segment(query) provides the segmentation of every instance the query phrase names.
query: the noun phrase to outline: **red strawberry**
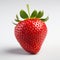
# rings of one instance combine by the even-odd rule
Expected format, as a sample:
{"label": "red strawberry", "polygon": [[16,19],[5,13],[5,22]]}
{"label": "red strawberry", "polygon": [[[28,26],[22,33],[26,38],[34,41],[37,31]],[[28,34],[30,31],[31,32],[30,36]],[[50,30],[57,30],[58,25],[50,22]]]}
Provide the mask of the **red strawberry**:
{"label": "red strawberry", "polygon": [[32,13],[30,17],[29,8],[29,6],[27,5],[29,15],[28,17],[27,13],[23,10],[20,11],[20,16],[23,18],[25,18],[24,21],[20,21],[17,15],[16,16],[17,19],[15,21],[19,22],[18,23],[15,27],[15,34],[16,38],[19,43],[23,48],[25,50],[30,53],[35,54],[38,52],[39,52],[39,51],[46,36],[47,32],[47,28],[45,23],[43,22],[45,21],[49,18],[48,17],[44,19],[40,17],[44,16],[43,15],[43,11],[39,11],[38,14],[36,10],[35,9]]}

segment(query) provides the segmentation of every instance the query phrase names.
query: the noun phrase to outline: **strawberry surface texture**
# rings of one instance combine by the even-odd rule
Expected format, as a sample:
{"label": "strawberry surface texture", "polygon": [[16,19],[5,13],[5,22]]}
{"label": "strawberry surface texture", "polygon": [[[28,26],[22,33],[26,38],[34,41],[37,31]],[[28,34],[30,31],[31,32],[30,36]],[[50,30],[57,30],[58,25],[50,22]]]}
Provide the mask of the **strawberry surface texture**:
{"label": "strawberry surface texture", "polygon": [[15,28],[15,35],[18,41],[25,50],[31,53],[35,53],[34,54],[38,52],[40,49],[43,42],[45,38],[47,33],[47,29],[46,24],[39,19],[35,19],[37,18],[33,19],[28,19],[24,21],[18,23]]}

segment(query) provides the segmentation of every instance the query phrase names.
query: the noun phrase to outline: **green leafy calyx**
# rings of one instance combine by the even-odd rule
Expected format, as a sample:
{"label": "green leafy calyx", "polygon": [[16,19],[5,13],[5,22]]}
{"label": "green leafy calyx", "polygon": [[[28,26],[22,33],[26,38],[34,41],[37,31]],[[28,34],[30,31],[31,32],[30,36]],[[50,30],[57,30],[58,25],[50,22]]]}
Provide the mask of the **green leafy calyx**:
{"label": "green leafy calyx", "polygon": [[[24,10],[20,10],[20,14],[19,12],[21,18],[25,19],[30,18],[28,19],[34,18],[38,18],[43,21],[44,21],[44,22],[48,20],[49,19],[48,15],[45,19],[44,17],[43,19],[44,11],[38,11],[37,13],[37,10],[33,10],[33,11],[30,15],[30,11],[28,3],[27,6],[26,4],[27,8],[28,13],[27,14]],[[15,20],[16,22],[20,22],[18,15],[16,15],[16,19]]]}
{"label": "green leafy calyx", "polygon": [[38,11],[34,10],[31,15],[30,18],[35,18],[37,16],[37,12]]}
{"label": "green leafy calyx", "polygon": [[21,10],[20,13],[21,18],[25,19],[28,18],[28,14],[23,10]]}

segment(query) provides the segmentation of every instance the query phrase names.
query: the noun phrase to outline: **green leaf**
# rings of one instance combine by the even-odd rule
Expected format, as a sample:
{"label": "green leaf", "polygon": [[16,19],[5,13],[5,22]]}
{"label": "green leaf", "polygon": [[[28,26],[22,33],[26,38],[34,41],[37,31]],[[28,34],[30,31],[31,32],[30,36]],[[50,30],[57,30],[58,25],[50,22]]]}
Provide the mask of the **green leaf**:
{"label": "green leaf", "polygon": [[20,22],[20,20],[15,19],[16,22]]}
{"label": "green leaf", "polygon": [[17,24],[13,22],[14,25],[18,25]]}
{"label": "green leaf", "polygon": [[23,10],[21,10],[20,13],[21,18],[25,19],[29,17],[28,16],[27,13]]}
{"label": "green leaf", "polygon": [[36,17],[37,13],[37,12],[38,11],[34,10],[31,15],[30,18],[32,18]]}
{"label": "green leaf", "polygon": [[19,20],[18,14],[17,16],[16,14],[16,19]]}
{"label": "green leaf", "polygon": [[46,21],[50,18],[47,16],[46,18],[42,18],[39,20]]}
{"label": "green leaf", "polygon": [[43,11],[39,11],[36,17],[37,18],[41,18],[43,16],[44,12]]}

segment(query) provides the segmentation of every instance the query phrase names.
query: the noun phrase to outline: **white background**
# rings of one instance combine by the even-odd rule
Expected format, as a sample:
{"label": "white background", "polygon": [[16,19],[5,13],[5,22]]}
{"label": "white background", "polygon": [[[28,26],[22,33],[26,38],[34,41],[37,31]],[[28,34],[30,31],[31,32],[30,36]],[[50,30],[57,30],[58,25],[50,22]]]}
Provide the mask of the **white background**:
{"label": "white background", "polygon": [[[0,0],[0,60],[60,60],[60,0]],[[39,53],[35,55],[33,55],[29,54],[22,49],[15,38],[14,33],[14,27],[15,27],[12,23],[12,21],[14,21],[16,13],[17,14],[19,14],[19,12],[21,9],[25,9],[23,10],[27,11],[26,6],[27,2],[30,6],[30,9],[32,13],[32,10],[37,9],[39,11],[40,10],[44,10],[45,14],[45,18],[48,14],[49,18],[49,19],[46,23],[46,24],[48,28],[48,33],[46,38]]]}

